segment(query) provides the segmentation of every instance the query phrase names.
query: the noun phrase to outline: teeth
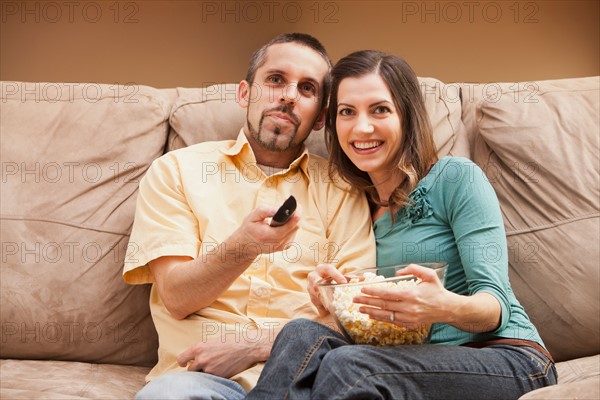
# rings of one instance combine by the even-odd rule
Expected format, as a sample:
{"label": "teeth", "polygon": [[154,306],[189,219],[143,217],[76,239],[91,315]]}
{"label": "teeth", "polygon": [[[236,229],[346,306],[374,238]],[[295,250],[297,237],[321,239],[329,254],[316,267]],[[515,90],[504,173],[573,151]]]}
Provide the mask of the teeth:
{"label": "teeth", "polygon": [[379,141],[372,141],[368,142],[354,142],[353,146],[359,149],[368,149],[380,146],[383,143]]}

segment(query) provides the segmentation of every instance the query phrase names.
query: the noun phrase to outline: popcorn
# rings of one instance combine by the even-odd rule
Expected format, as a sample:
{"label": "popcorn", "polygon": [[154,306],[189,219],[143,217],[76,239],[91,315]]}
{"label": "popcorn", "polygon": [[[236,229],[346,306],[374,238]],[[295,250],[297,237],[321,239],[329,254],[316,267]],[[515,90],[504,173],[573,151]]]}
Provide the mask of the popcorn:
{"label": "popcorn", "polygon": [[[369,315],[358,312],[360,305],[353,303],[353,298],[361,294],[362,285],[341,285],[334,288],[332,304],[338,320],[349,337],[357,344],[386,345],[413,344],[420,344],[424,343],[429,332],[429,326],[423,325],[415,329],[410,329],[390,323],[370,319]],[[405,288],[418,285],[418,280],[385,281],[385,277],[369,272],[365,272],[362,279],[356,278],[351,279],[349,283],[368,283],[373,286],[378,287]]]}

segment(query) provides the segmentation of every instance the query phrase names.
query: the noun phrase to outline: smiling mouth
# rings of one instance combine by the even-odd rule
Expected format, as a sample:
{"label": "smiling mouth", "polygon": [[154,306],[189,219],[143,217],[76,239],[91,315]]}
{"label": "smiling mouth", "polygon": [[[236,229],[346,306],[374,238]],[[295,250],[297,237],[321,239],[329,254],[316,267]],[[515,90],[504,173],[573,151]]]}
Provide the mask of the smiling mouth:
{"label": "smiling mouth", "polygon": [[352,145],[355,148],[361,150],[366,150],[375,148],[380,146],[384,143],[381,141],[370,141],[366,142],[353,142]]}

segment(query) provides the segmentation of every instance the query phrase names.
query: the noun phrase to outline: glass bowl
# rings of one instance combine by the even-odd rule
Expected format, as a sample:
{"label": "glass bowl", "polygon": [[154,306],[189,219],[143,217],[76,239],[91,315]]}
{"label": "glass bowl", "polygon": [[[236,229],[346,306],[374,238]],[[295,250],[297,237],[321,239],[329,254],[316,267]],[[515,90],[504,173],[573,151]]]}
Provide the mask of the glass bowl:
{"label": "glass bowl", "polygon": [[[396,272],[407,267],[409,263],[383,267],[358,270],[349,275],[349,283],[339,284],[326,280],[322,280],[317,283],[322,303],[333,316],[342,333],[351,342],[356,344],[389,345],[423,344],[429,340],[431,325],[421,325],[417,327],[409,327],[371,319],[368,315],[358,312],[360,305],[351,302],[353,298],[361,294],[361,288],[368,285],[386,287],[406,288],[416,286],[419,281],[414,275],[396,276]],[[414,263],[434,270],[439,278],[443,282],[447,264],[440,262]]]}

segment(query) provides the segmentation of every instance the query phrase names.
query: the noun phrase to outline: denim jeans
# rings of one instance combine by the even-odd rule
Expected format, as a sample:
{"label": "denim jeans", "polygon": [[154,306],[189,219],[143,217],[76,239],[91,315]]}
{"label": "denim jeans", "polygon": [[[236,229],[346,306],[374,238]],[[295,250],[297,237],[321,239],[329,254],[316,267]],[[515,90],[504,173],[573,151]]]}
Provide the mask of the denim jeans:
{"label": "denim jeans", "polygon": [[136,394],[135,400],[210,400],[231,400],[244,399],[246,395],[246,391],[237,383],[228,379],[200,372],[183,371],[179,372],[168,373],[153,379]]}
{"label": "denim jeans", "polygon": [[390,346],[350,345],[343,336],[327,327],[308,320],[298,319],[287,324],[278,336],[256,387],[248,395],[248,399],[411,399],[445,399],[517,399],[526,392],[556,383],[556,371],[552,362],[534,348],[503,345],[495,345],[479,349],[461,346],[432,345]]}

